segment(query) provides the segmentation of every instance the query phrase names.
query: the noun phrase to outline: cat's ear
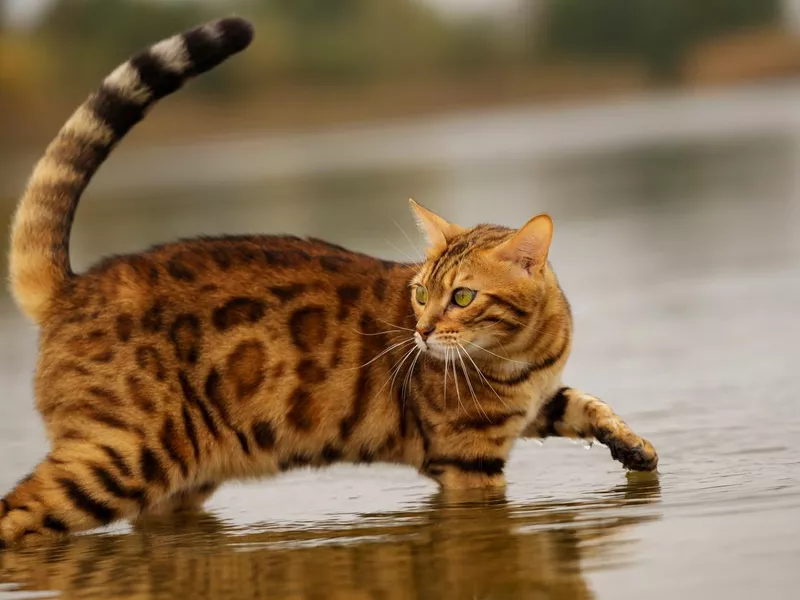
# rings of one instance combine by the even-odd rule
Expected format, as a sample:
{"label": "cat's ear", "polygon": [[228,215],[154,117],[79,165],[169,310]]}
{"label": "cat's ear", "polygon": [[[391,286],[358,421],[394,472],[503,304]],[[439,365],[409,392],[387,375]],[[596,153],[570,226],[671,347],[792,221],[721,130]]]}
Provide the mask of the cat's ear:
{"label": "cat's ear", "polygon": [[448,222],[439,216],[418,204],[413,199],[409,199],[410,205],[419,229],[426,237],[428,242],[432,249],[440,249],[446,247],[449,241],[464,230],[459,226]]}
{"label": "cat's ear", "polygon": [[496,259],[515,263],[531,274],[540,271],[546,263],[553,234],[553,222],[550,216],[546,214],[541,214],[528,221],[513,237],[496,248],[493,252]]}

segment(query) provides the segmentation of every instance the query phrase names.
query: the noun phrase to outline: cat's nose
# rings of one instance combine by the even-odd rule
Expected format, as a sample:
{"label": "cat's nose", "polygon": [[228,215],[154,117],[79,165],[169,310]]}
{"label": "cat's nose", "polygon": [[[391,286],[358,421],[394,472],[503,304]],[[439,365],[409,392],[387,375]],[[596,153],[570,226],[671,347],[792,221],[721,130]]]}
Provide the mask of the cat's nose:
{"label": "cat's nose", "polygon": [[416,330],[424,342],[435,330],[435,325],[427,325],[423,326],[417,326]]}

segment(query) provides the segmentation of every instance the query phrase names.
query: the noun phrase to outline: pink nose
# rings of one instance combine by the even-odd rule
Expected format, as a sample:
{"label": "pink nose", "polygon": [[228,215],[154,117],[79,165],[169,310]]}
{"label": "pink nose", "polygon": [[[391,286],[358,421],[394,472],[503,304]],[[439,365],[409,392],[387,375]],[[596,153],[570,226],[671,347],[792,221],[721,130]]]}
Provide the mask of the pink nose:
{"label": "pink nose", "polygon": [[418,326],[416,330],[424,342],[431,334],[435,330],[435,326],[429,325],[427,326],[421,326],[423,327]]}

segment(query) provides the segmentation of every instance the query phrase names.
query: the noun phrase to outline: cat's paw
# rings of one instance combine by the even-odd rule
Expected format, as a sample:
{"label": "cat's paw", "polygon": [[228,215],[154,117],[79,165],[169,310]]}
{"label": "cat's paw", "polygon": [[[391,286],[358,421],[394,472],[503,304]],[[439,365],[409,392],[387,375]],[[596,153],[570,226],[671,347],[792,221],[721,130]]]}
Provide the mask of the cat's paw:
{"label": "cat's paw", "polygon": [[66,532],[66,527],[60,520],[50,517],[42,517],[41,507],[34,505],[28,505],[23,508],[10,508],[4,505],[5,513],[0,518],[0,549],[16,546],[36,544],[44,540],[56,538]]}
{"label": "cat's paw", "polygon": [[647,440],[638,436],[630,431],[615,432],[605,431],[598,436],[598,440],[609,448],[613,458],[622,463],[625,468],[635,471],[655,471],[658,464],[658,455],[652,444]]}

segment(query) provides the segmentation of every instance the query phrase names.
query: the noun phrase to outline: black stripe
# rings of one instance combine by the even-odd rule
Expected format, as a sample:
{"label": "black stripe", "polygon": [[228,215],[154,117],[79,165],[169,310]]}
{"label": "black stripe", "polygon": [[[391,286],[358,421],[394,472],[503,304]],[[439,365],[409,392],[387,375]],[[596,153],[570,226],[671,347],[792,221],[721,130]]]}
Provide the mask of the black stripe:
{"label": "black stripe", "polygon": [[179,442],[175,425],[171,417],[167,417],[162,427],[160,435],[160,441],[162,446],[171,460],[178,465],[181,472],[184,477],[188,477],[189,468],[185,458],[182,455],[179,448]]}
{"label": "black stripe", "polygon": [[507,379],[502,379],[484,372],[484,376],[490,383],[509,386],[515,386],[525,382],[538,370],[536,365],[529,365],[524,368],[518,374],[511,378]]}
{"label": "black stripe", "polygon": [[439,270],[445,270],[443,266],[453,261],[449,260],[455,255],[464,251],[469,245],[469,241],[462,241],[446,248],[444,252],[438,257],[430,270],[427,280],[432,281],[436,279]]}
{"label": "black stripe", "polygon": [[197,492],[202,493],[210,493],[216,490],[219,484],[212,482],[208,482],[201,485],[197,488]]}
{"label": "black stripe", "polygon": [[324,462],[328,463],[332,463],[341,460],[343,454],[341,449],[337,447],[330,443],[326,443],[323,448],[321,456]]}
{"label": "black stripe", "polygon": [[95,466],[91,468],[94,475],[100,483],[106,490],[110,494],[119,498],[127,498],[128,494],[127,490],[123,488],[119,481],[118,481],[107,471],[102,467]]}
{"label": "black stripe", "polygon": [[569,400],[567,393],[570,388],[566,387],[562,387],[553,398],[548,401],[542,409],[541,412],[545,420],[544,429],[540,433],[542,437],[559,435],[555,428],[556,423],[563,421],[564,416]]}
{"label": "black stripe", "polygon": [[215,439],[219,439],[220,435],[218,428],[205,404],[200,398],[198,394],[192,386],[185,371],[181,370],[179,373],[179,382],[184,398],[198,409],[209,431]]}
{"label": "black stripe", "polygon": [[359,451],[358,458],[358,462],[367,464],[371,464],[375,459],[375,453],[369,448],[365,446],[362,446]]}
{"label": "black stripe", "polygon": [[194,29],[182,35],[192,66],[187,74],[193,76],[205,72],[219,64],[232,54],[242,50],[249,45],[253,35],[252,28],[247,22],[236,18],[227,18],[216,22],[217,35],[213,35],[202,27]]}
{"label": "black stripe", "polygon": [[484,430],[493,427],[498,427],[507,423],[510,419],[524,417],[527,413],[519,411],[501,414],[484,415],[473,417],[464,417],[457,420],[452,423],[453,428],[458,431],[462,431],[466,429]]}
{"label": "black stripe", "polygon": [[550,367],[562,358],[568,347],[569,347],[570,339],[569,335],[566,335],[562,347],[554,354],[534,364],[535,370],[539,371]]}
{"label": "black stripe", "polygon": [[280,461],[279,462],[279,470],[284,471],[293,468],[299,468],[311,465],[313,462],[313,457],[307,454],[302,453],[298,453]]}
{"label": "black stripe", "polygon": [[116,450],[109,446],[105,445],[101,445],[100,447],[106,454],[122,475],[129,477],[133,475],[132,471],[125,462],[121,455]]}
{"label": "black stripe", "polygon": [[519,324],[518,322],[512,321],[499,316],[488,315],[484,315],[471,322],[473,326],[485,322],[491,322],[492,325],[501,325],[510,332],[515,332],[521,330],[524,326]]}
{"label": "black stripe", "polygon": [[292,300],[305,291],[307,285],[299,283],[292,283],[294,284],[279,286],[274,286],[269,288],[270,292],[278,298],[281,303],[286,303]]}
{"label": "black stripe", "polygon": [[224,425],[230,429],[235,430],[231,422],[225,402],[222,389],[222,378],[217,368],[213,366],[206,379],[204,390],[206,398],[210,401],[212,407],[216,409],[217,413]]}
{"label": "black stripe", "polygon": [[148,482],[160,482],[166,487],[169,483],[166,472],[163,466],[153,451],[146,447],[142,449],[140,460],[140,467],[143,475]]}
{"label": "black stripe", "polygon": [[189,56],[191,64],[188,75],[194,76],[209,70],[221,62],[225,57],[220,51],[216,40],[211,37],[208,33],[201,28],[197,28],[184,34],[183,37],[187,52]]}
{"label": "black stripe", "polygon": [[241,18],[231,17],[221,19],[216,23],[216,27],[219,32],[222,43],[222,51],[225,55],[219,60],[224,60],[224,58],[245,49],[251,42],[253,38],[253,28],[251,24]]}
{"label": "black stripe", "polygon": [[496,384],[510,386],[518,385],[528,380],[536,372],[541,371],[550,367],[560,360],[566,351],[569,345],[569,337],[567,336],[563,345],[555,354],[545,358],[538,362],[531,364],[526,367],[519,373],[515,376],[509,379],[502,379],[486,373],[483,374],[489,382]]}
{"label": "black stripe", "polygon": [[467,256],[473,253],[476,248],[473,242],[469,241],[453,248],[447,252],[449,256],[446,262],[440,265],[441,277],[443,277],[445,273],[451,270],[463,260]]}
{"label": "black stripe", "polygon": [[[356,426],[360,423],[367,408],[367,404],[372,393],[371,372],[373,368],[377,366],[374,360],[382,352],[382,343],[378,336],[368,337],[361,350],[359,357],[359,364],[363,365],[359,372],[354,391],[353,405],[350,414],[340,421],[340,435],[345,442],[352,434]],[[363,313],[359,322],[360,332],[366,334],[380,333],[380,331],[374,318],[369,313]]]}
{"label": "black stripe", "polygon": [[121,138],[136,124],[144,117],[144,110],[142,106],[124,98],[116,92],[102,86],[87,102],[87,107],[94,112],[98,119],[110,127],[117,138]]}
{"label": "black stripe", "polygon": [[44,528],[61,533],[67,533],[69,530],[68,526],[61,520],[51,515],[48,515],[44,517],[42,524]]}
{"label": "black stripe", "polygon": [[112,507],[89,496],[75,481],[65,478],[58,478],[57,483],[63,487],[67,496],[77,508],[90,515],[97,521],[103,524],[108,524],[117,518],[117,511]]}
{"label": "black stripe", "polygon": [[451,466],[463,472],[470,473],[478,473],[490,476],[502,474],[505,466],[505,459],[501,458],[487,457],[477,457],[472,459],[468,459],[453,457],[439,457],[427,460],[427,467],[446,466]]}
{"label": "black stripe", "polygon": [[492,299],[494,303],[498,304],[512,311],[519,319],[526,319],[530,317],[530,312],[523,309],[516,304],[495,294],[487,292],[483,292],[486,296]]}
{"label": "black stripe", "polygon": [[92,407],[87,412],[87,417],[93,420],[113,428],[125,430],[129,429],[129,425],[116,417],[108,413],[96,409]]}
{"label": "black stripe", "polygon": [[435,270],[444,272],[448,271],[456,265],[464,258],[477,250],[491,248],[496,246],[508,237],[508,230],[496,231],[492,235],[492,227],[478,226],[471,235],[467,235],[466,239],[460,241],[450,246],[441,258],[446,258],[446,260],[440,262]]}
{"label": "black stripe", "polygon": [[145,496],[141,489],[127,489],[118,481],[105,469],[99,466],[93,466],[92,470],[99,483],[103,486],[106,491],[120,499],[133,499],[141,502]]}
{"label": "black stripe", "polygon": [[186,435],[187,435],[193,448],[195,459],[199,461],[200,455],[200,450],[195,427],[187,406],[183,406],[182,413]]}
{"label": "black stripe", "polygon": [[180,74],[169,70],[155,57],[148,51],[144,51],[130,60],[131,66],[138,72],[141,82],[151,91],[153,96],[150,102],[160,99],[178,90],[183,85],[183,78]]}
{"label": "black stripe", "polygon": [[9,505],[6,499],[2,498],[1,500],[0,498],[0,515],[4,515],[9,512]]}
{"label": "black stripe", "polygon": [[244,453],[248,455],[251,453],[248,439],[244,433],[240,431],[237,431],[236,434],[241,447]]}

